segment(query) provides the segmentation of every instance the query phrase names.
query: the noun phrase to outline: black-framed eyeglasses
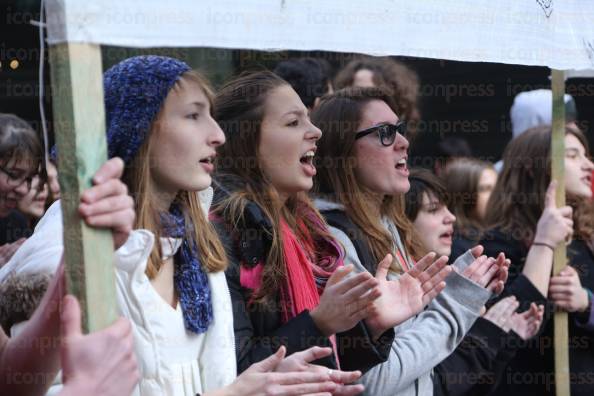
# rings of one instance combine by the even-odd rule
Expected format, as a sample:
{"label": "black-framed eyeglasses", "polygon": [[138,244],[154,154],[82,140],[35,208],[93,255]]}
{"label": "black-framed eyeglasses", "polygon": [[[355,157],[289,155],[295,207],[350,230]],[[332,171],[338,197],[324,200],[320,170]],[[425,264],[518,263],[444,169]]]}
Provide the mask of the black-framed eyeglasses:
{"label": "black-framed eyeglasses", "polygon": [[18,176],[4,167],[0,165],[0,171],[6,175],[7,181],[6,183],[12,187],[15,188],[19,187],[22,183],[26,183],[28,190],[32,189],[31,188],[32,182],[34,175],[30,175],[26,174],[23,176]]}
{"label": "black-framed eyeglasses", "polygon": [[384,124],[376,126],[357,132],[355,136],[356,140],[366,136],[373,133],[377,132],[379,138],[382,145],[387,147],[392,145],[394,143],[397,133],[405,137],[406,135],[406,121],[400,121],[395,124]]}

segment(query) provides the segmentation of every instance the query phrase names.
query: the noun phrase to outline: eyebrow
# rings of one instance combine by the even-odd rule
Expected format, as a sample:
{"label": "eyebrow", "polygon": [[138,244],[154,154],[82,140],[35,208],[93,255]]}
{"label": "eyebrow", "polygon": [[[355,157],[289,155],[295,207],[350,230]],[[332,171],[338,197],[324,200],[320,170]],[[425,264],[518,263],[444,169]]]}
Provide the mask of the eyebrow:
{"label": "eyebrow", "polygon": [[304,110],[300,109],[296,109],[285,113],[284,115],[283,113],[283,118],[284,116],[293,115],[302,115],[307,114]]}
{"label": "eyebrow", "polygon": [[193,105],[197,106],[197,107],[202,109],[206,108],[206,104],[203,102],[199,102],[195,101],[190,104]]}
{"label": "eyebrow", "polygon": [[374,127],[386,125],[395,125],[399,122],[398,121],[394,122],[395,123],[388,121],[382,121],[377,123],[376,123],[372,126]]}

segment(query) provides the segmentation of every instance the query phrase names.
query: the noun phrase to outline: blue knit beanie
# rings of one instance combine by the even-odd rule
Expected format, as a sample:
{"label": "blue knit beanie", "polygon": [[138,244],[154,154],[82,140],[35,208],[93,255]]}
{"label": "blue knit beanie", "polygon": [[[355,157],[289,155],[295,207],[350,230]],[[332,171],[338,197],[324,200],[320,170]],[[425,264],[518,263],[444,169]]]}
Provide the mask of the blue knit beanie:
{"label": "blue knit beanie", "polygon": [[[172,58],[157,56],[139,56],[124,60],[111,68],[104,73],[104,88],[107,129],[108,157],[121,157],[127,165],[131,162],[149,134],[151,126],[171,89],[182,74],[191,69],[186,63]],[[167,213],[161,213],[164,229],[164,235],[177,238],[183,238],[182,246],[176,255],[176,262],[174,280],[182,309],[186,329],[198,334],[205,332],[213,321],[212,298],[207,275],[202,267],[197,244],[188,231],[183,210],[175,201]]]}
{"label": "blue knit beanie", "polygon": [[187,64],[179,60],[161,56],[150,55],[128,58],[113,66],[104,73],[104,91],[107,131],[108,158],[119,156],[128,165],[148,136],[151,125],[162,106],[169,92],[182,74],[191,69]]}

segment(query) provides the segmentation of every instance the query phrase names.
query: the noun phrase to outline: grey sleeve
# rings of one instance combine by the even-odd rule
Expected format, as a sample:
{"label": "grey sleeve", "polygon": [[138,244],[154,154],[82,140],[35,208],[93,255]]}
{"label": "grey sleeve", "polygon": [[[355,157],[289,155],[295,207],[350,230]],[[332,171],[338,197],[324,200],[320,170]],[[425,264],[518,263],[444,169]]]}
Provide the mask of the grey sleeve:
{"label": "grey sleeve", "polygon": [[452,265],[457,271],[461,272],[465,270],[474,260],[474,257],[469,249],[463,254],[461,255],[456,259]]}
{"label": "grey sleeve", "polygon": [[[367,395],[390,396],[400,392],[408,393],[416,380],[425,377],[422,388],[432,387],[430,373],[433,368],[452,353],[478,317],[481,308],[490,296],[488,291],[453,271],[446,280],[447,284],[446,289],[420,314],[395,328],[396,336],[392,345],[388,361],[374,367],[363,376],[361,381],[365,386]],[[353,245],[343,232],[331,227],[331,232],[345,247],[347,258],[344,263],[353,263],[359,271],[365,270],[357,256]],[[465,253],[458,264],[463,268],[469,263]]]}
{"label": "grey sleeve", "polygon": [[342,245],[345,251],[344,265],[353,264],[356,269],[360,271],[361,268],[364,268],[358,256],[355,248],[349,237],[341,230],[335,227],[329,226],[329,229],[333,237]]}

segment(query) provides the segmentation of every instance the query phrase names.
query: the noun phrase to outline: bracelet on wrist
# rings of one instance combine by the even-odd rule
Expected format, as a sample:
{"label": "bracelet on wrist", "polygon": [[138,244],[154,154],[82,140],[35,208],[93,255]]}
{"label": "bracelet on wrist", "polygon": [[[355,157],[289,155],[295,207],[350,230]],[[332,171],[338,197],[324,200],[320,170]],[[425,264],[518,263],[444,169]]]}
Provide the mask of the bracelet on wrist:
{"label": "bracelet on wrist", "polygon": [[539,242],[535,241],[531,244],[534,246],[540,246],[549,247],[547,248],[551,249],[554,253],[555,247],[548,243],[544,242]]}

